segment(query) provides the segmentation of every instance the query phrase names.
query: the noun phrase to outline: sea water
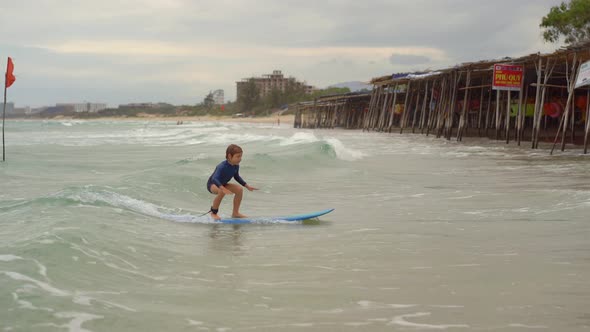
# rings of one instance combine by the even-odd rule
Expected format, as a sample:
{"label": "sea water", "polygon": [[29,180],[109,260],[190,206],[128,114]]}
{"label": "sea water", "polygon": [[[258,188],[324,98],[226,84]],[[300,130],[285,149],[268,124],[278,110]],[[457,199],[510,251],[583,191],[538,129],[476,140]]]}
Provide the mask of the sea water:
{"label": "sea water", "polygon": [[[528,331],[582,331],[590,328],[590,158],[576,150],[550,156],[546,149],[537,150],[467,137],[462,143],[416,134],[393,134],[340,130],[298,130],[288,125],[184,121],[183,126],[171,121],[63,121],[7,121],[6,126],[6,162],[0,165],[0,331]],[[206,181],[232,142],[244,149],[240,175],[259,191],[245,192],[241,212],[250,216],[288,215],[335,208],[334,212],[314,221],[293,223],[273,222],[236,226],[215,224],[206,214],[214,197],[206,191]],[[220,208],[222,216],[230,216],[233,197],[226,197]]]}

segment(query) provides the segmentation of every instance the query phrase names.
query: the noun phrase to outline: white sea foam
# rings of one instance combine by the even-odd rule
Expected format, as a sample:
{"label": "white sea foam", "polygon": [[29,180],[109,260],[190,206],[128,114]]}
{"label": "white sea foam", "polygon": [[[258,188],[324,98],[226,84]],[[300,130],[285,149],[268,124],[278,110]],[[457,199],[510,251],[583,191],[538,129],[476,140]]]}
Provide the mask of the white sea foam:
{"label": "white sea foam", "polygon": [[47,268],[42,264],[38,261],[37,260],[33,260],[36,264],[38,267],[39,274],[43,276],[47,279]]}
{"label": "white sea foam", "polygon": [[294,324],[289,324],[290,326],[299,327],[311,327],[315,325],[312,323],[292,323]]}
{"label": "white sea foam", "polygon": [[342,325],[346,326],[350,326],[357,327],[369,325],[372,324],[369,322],[347,322]]}
{"label": "white sea foam", "polygon": [[344,312],[344,309],[340,308],[333,308],[335,309],[325,310],[316,311],[317,313],[328,314],[339,314]]}
{"label": "white sea foam", "polygon": [[210,143],[226,145],[227,144],[237,142],[241,142],[241,144],[253,142],[266,142],[283,139],[280,136],[266,135],[251,134],[237,133],[224,133],[222,134],[214,134],[207,137],[207,142]]}
{"label": "white sea foam", "polygon": [[367,232],[378,231],[381,229],[377,228],[360,228],[362,229],[357,229],[348,231],[346,231],[350,233],[357,232]]}
{"label": "white sea foam", "polygon": [[189,324],[189,326],[199,326],[204,324],[204,322],[200,321],[198,321],[190,319],[186,318],[188,319],[186,319]]}
{"label": "white sea foam", "polygon": [[38,310],[51,312],[54,310],[50,308],[38,307],[36,306],[32,303],[28,301],[23,300],[19,298],[18,293],[14,292],[11,294],[13,295],[13,299],[19,304],[19,308],[21,309]]}
{"label": "white sea foam", "polygon": [[395,325],[412,328],[421,329],[432,329],[443,330],[451,328],[469,328],[469,325],[463,324],[432,324],[416,323],[410,322],[405,319],[410,318],[414,318],[428,316],[432,313],[426,312],[416,312],[418,313],[407,314],[396,316],[386,325]]}
{"label": "white sea foam", "polygon": [[[182,223],[196,223],[205,224],[218,223],[208,215],[198,215],[177,213],[172,209],[164,207],[138,199],[106,190],[94,190],[91,188],[86,188],[77,192],[73,192],[66,191],[55,194],[57,196],[79,201],[85,204],[90,204],[105,203],[113,207],[134,212],[140,214]],[[259,217],[261,218],[254,218],[250,223],[259,224],[293,224],[294,222],[290,221],[286,221],[279,218]],[[221,218],[227,218],[227,215],[221,214]]]}
{"label": "white sea foam", "polygon": [[9,255],[0,255],[0,261],[4,261],[5,262],[17,260],[22,260],[22,258],[18,256],[7,254]]}
{"label": "white sea foam", "polygon": [[416,304],[389,304],[386,306],[388,306],[395,309],[405,309],[419,306]]}
{"label": "white sea foam", "polygon": [[56,288],[45,282],[40,281],[29,277],[20,273],[11,271],[0,271],[0,273],[4,274],[9,277],[15,280],[25,281],[31,283],[53,295],[62,297],[72,295],[66,291]]}
{"label": "white sea foam", "polygon": [[105,318],[103,316],[86,313],[74,312],[59,312],[54,315],[59,318],[66,318],[66,319],[70,318],[72,320],[67,324],[62,325],[58,327],[66,328],[71,332],[92,332],[81,327],[86,322],[92,320]]}
{"label": "white sea foam", "polygon": [[515,323],[507,325],[510,327],[522,328],[531,329],[546,329],[550,328],[548,326],[540,325],[531,325],[516,323]]}
{"label": "white sea foam", "polygon": [[326,142],[327,142],[333,147],[337,157],[342,160],[351,161],[359,160],[366,156],[366,154],[360,151],[359,151],[345,147],[343,143],[339,139],[333,138],[326,138]]}
{"label": "white sea foam", "polygon": [[65,195],[69,198],[74,199],[86,204],[106,203],[111,206],[124,209],[151,216],[181,222],[201,222],[205,223],[210,221],[210,217],[204,217],[202,218],[190,215],[179,215],[170,213],[164,208],[148,202],[117,193],[104,190],[95,191],[91,190],[84,190],[78,193],[68,194],[61,193],[58,195]]}
{"label": "white sea foam", "polygon": [[[64,297],[71,297],[73,302],[82,305],[90,305],[92,301],[95,301],[103,304],[109,307],[114,307],[132,312],[136,312],[136,310],[110,301],[102,300],[87,296],[88,293],[104,293],[117,294],[119,293],[107,292],[78,292],[74,293],[59,289],[45,282],[37,280],[17,272],[9,271],[0,271],[0,274],[4,274],[14,280],[25,281],[31,286],[39,288],[47,292],[53,296]],[[46,308],[39,308],[35,307],[30,303],[23,301],[18,303],[22,306],[25,306],[29,309],[34,309],[47,310]],[[17,290],[17,292],[21,292],[32,293],[29,286],[28,290],[22,289]],[[19,302],[18,297],[16,293],[13,293],[13,297]]]}
{"label": "white sea foam", "polygon": [[290,137],[282,139],[280,143],[281,146],[287,146],[292,145],[318,142],[319,140],[313,133],[303,132],[297,132]]}

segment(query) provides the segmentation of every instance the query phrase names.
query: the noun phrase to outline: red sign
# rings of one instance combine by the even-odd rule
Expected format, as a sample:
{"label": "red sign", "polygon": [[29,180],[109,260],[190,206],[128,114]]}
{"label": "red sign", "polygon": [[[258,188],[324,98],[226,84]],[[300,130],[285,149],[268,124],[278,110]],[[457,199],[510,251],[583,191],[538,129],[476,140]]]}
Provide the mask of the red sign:
{"label": "red sign", "polygon": [[493,90],[504,90],[517,91],[521,89],[524,69],[523,65],[511,65],[495,64],[493,72]]}

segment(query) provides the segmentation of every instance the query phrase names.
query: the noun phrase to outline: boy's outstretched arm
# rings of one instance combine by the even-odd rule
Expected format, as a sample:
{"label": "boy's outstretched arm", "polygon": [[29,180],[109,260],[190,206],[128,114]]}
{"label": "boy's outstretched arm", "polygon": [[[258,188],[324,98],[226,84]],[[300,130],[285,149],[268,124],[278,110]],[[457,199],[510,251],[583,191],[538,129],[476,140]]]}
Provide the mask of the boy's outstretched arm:
{"label": "boy's outstretched arm", "polygon": [[258,188],[253,187],[247,184],[244,186],[244,187],[248,189],[250,191],[258,190]]}

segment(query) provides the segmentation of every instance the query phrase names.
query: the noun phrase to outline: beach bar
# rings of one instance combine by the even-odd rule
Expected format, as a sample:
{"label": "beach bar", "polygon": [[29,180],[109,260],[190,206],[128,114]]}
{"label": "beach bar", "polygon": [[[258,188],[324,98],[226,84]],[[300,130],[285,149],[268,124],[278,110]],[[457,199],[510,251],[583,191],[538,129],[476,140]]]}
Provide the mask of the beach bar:
{"label": "beach bar", "polygon": [[552,143],[551,154],[557,146],[563,151],[567,144],[583,146],[584,153],[588,152],[590,125],[589,107],[590,93],[590,40],[560,49],[550,54],[533,54],[517,58],[506,58],[466,63],[440,70],[409,73],[398,73],[371,79],[373,87],[371,92],[324,96],[311,101],[294,105],[296,116],[294,126],[298,128],[342,128],[384,132],[417,133],[461,141],[464,137],[473,136],[513,142],[519,145],[527,144],[534,149],[538,149],[540,141]]}

